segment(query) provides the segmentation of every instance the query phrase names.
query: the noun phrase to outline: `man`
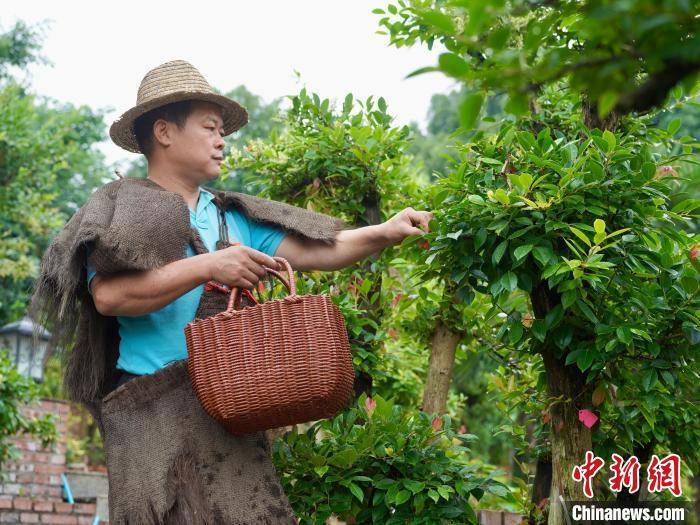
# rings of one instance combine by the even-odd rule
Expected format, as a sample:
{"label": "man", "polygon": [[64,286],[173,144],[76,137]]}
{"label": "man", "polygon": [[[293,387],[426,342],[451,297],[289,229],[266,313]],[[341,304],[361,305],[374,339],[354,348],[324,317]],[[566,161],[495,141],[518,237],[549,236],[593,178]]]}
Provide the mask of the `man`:
{"label": "man", "polygon": [[[85,206],[74,215],[46,252],[32,308],[55,322],[56,342],[69,341],[75,331],[78,339],[67,362],[64,384],[71,399],[89,407],[99,424],[105,445],[110,483],[110,523],[296,523],[267,454],[269,443],[262,432],[237,437],[228,434],[202,410],[187,380],[184,328],[189,321],[221,311],[227,297],[208,284],[253,289],[269,268],[280,268],[273,256],[285,257],[295,270],[333,270],[343,268],[409,236],[427,232],[431,213],[407,208],[383,224],[347,230],[340,220],[296,207],[241,194],[203,188],[219,176],[225,137],[247,123],[247,111],[232,99],[216,94],[195,67],[179,59],[154,68],[143,78],[135,105],[109,128],[113,142],[128,150],[145,154],[148,162],[147,180],[125,179],[100,187]],[[78,265],[88,267],[79,274]]]}

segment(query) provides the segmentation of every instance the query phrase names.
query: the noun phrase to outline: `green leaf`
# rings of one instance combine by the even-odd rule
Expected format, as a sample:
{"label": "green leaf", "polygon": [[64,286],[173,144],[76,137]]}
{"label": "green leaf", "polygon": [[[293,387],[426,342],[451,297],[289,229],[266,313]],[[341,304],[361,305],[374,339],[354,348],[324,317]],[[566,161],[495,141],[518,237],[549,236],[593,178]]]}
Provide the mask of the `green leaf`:
{"label": "green leaf", "polygon": [[533,253],[534,257],[540,262],[543,267],[547,265],[549,261],[553,258],[554,254],[551,248],[547,246],[538,246],[534,248]]}
{"label": "green leaf", "polygon": [[482,228],[475,234],[474,239],[474,249],[477,250],[481,247],[485,241],[487,236],[487,232],[486,229]]}
{"label": "green leaf", "polygon": [[598,319],[595,315],[591,309],[582,299],[577,299],[576,303],[578,307],[588,320],[595,324],[599,323]]}
{"label": "green leaf", "polygon": [[438,11],[427,11],[420,14],[421,18],[428,23],[440,29],[445,32],[449,33],[453,33],[455,30],[454,25],[451,18],[447,15]]}
{"label": "green leaf", "polygon": [[517,281],[518,283],[517,276],[512,271],[508,271],[502,276],[501,280],[505,289],[507,289],[510,291],[514,291],[517,287]]}
{"label": "green leaf", "polygon": [[680,118],[676,118],[672,120],[671,120],[668,125],[667,130],[669,134],[674,135],[678,130],[681,126],[681,122],[682,123]]}
{"label": "green leaf", "polygon": [[532,244],[527,244],[529,245],[524,245],[520,246],[514,250],[514,255],[516,259],[517,260],[518,260],[526,256],[533,249],[534,245]]}
{"label": "green leaf", "polygon": [[515,345],[522,337],[524,331],[523,326],[520,322],[515,322],[510,325],[508,334],[508,338],[511,345]]}
{"label": "green leaf", "polygon": [[353,97],[352,93],[348,93],[345,98],[344,100],[343,109],[343,113],[348,113],[351,111],[353,102]]}
{"label": "green leaf", "polygon": [[439,68],[450,76],[456,77],[460,77],[469,72],[470,68],[467,62],[461,57],[453,53],[443,53],[438,57]]}
{"label": "green leaf", "polygon": [[494,264],[498,264],[503,256],[505,252],[508,242],[509,241],[505,240],[498,245],[494,251],[492,255],[492,260]]}
{"label": "green leaf", "polygon": [[645,371],[642,377],[642,385],[645,391],[649,391],[656,384],[657,380],[657,371],[651,368]]}
{"label": "green leaf", "polygon": [[411,497],[411,493],[409,491],[405,490],[400,490],[394,499],[394,503],[397,505],[400,505],[406,502]]}
{"label": "green leaf", "polygon": [[428,496],[436,503],[438,503],[440,496],[435,490],[431,489],[428,492]]}
{"label": "green leaf", "polygon": [[460,229],[459,231],[446,234],[446,237],[449,238],[456,240],[459,238],[462,233],[463,230]]}
{"label": "green leaf", "polygon": [[485,204],[485,203],[484,199],[479,195],[473,194],[468,196],[468,200],[473,203],[476,204],[481,205]]}
{"label": "green leaf", "polygon": [[363,499],[364,495],[362,490],[359,486],[354,483],[350,482],[348,485],[348,487],[354,496],[362,503]]}
{"label": "green leaf", "polygon": [[412,480],[404,479],[402,482],[404,486],[408,489],[414,494],[415,494],[421,491],[425,488],[425,483],[423,482]]}
{"label": "green leaf", "polygon": [[605,130],[602,135],[604,140],[608,143],[609,149],[610,150],[611,150],[615,147],[616,143],[616,138],[614,134],[608,130]]}
{"label": "green leaf", "polygon": [[480,112],[484,97],[483,93],[468,93],[463,99],[459,107],[460,125],[466,129],[472,129],[476,122],[478,116]]}
{"label": "green leaf", "polygon": [[453,488],[447,485],[442,485],[437,488],[438,492],[445,500],[449,500],[450,498],[450,493],[454,492]]}
{"label": "green leaf", "polygon": [[631,345],[633,340],[631,330],[627,327],[617,327],[616,332],[617,338],[626,345]]}
{"label": "green leaf", "polygon": [[579,229],[569,225],[569,229],[580,239],[589,247],[593,246],[592,245],[591,242],[587,236],[580,230]]}
{"label": "green leaf", "polygon": [[656,167],[655,163],[651,162],[644,162],[641,169],[642,174],[646,179],[650,179],[655,175],[656,171]]}
{"label": "green leaf", "polygon": [[604,220],[600,219],[596,219],[594,222],[594,228],[597,233],[605,233],[606,224]]}
{"label": "green leaf", "polygon": [[548,329],[555,327],[559,323],[563,317],[563,307],[559,304],[547,313],[545,317],[545,324]]}
{"label": "green leaf", "polygon": [[533,334],[540,342],[544,342],[546,336],[547,330],[544,320],[540,319],[535,319],[531,327],[531,330]]}
{"label": "green leaf", "polygon": [[593,362],[594,356],[594,352],[590,349],[586,348],[578,356],[576,360],[577,365],[582,372],[589,368]]}
{"label": "green leaf", "polygon": [[578,295],[576,290],[569,290],[562,295],[562,307],[566,310],[570,306],[576,302]]}

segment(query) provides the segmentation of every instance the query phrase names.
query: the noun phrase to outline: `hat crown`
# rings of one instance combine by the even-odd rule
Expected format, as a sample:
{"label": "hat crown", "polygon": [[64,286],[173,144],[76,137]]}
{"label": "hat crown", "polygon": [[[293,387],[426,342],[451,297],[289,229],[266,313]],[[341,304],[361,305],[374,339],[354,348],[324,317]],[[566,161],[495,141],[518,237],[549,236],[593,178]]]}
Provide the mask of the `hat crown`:
{"label": "hat crown", "polygon": [[188,62],[183,60],[176,60],[164,63],[149,71],[142,80],[138,90],[136,104],[138,105],[163,96],[184,91],[195,93],[214,93],[213,89],[200,72]]}
{"label": "hat crown", "polygon": [[125,112],[110,125],[109,135],[116,144],[130,152],[141,152],[134,128],[134,123],[137,118],[158,107],[171,103],[187,100],[199,100],[216,104],[222,108],[224,135],[232,133],[248,123],[248,115],[246,109],[237,102],[229,97],[217,93],[194,66],[183,60],[174,60],[162,64],[149,71],[142,80],[138,90],[136,105]]}

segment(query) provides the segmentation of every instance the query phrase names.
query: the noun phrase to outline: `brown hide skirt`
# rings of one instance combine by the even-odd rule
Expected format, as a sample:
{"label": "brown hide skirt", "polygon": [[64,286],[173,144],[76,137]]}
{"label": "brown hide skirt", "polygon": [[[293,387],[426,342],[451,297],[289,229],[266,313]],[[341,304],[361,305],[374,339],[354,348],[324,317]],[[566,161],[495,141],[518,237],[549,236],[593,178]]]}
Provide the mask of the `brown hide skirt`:
{"label": "brown hide skirt", "polygon": [[179,360],[151,374],[136,377],[119,386],[102,399],[101,416],[103,427],[103,438],[108,470],[110,524],[164,525],[177,524],[202,525],[297,524],[297,520],[280,484],[269,454],[269,443],[263,431],[236,436],[231,435],[204,411],[191,387],[185,360]]}

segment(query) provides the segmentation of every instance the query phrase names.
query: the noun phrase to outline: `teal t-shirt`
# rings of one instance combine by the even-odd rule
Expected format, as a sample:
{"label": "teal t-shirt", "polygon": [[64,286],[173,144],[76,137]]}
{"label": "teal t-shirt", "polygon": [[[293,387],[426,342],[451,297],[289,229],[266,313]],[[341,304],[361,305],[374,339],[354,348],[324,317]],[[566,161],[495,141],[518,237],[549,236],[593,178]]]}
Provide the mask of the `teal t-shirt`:
{"label": "teal t-shirt", "polygon": [[[187,352],[184,331],[186,324],[193,320],[204,288],[203,283],[186,293],[159,310],[140,316],[117,316],[120,337],[119,358],[116,365],[118,369],[139,375],[153,373],[174,361],[187,358]],[[226,210],[226,218],[230,241],[251,247],[273,257],[286,232],[276,226],[261,223],[248,219],[240,210]],[[218,211],[214,202],[212,193],[201,188],[196,211],[189,210],[191,225],[197,228],[202,240],[209,251],[214,251],[216,242],[219,238]],[[88,264],[87,271],[88,286],[91,294],[90,283],[96,272],[92,266]],[[195,253],[188,244],[187,257],[195,256]]]}

